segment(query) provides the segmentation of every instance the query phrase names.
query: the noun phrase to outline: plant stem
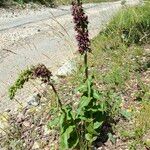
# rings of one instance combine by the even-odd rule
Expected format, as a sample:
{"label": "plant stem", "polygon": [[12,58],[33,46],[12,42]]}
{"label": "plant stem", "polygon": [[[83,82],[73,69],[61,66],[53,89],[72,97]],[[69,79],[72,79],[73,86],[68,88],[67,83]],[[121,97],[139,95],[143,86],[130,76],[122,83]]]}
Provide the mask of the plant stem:
{"label": "plant stem", "polygon": [[87,56],[87,50],[84,54],[84,61],[85,73],[86,81],[88,78],[88,69],[87,58],[88,54]]}
{"label": "plant stem", "polygon": [[61,110],[63,111],[62,104],[60,98],[54,85],[52,84],[54,83],[49,83],[52,88],[52,89],[54,92],[56,97]]}

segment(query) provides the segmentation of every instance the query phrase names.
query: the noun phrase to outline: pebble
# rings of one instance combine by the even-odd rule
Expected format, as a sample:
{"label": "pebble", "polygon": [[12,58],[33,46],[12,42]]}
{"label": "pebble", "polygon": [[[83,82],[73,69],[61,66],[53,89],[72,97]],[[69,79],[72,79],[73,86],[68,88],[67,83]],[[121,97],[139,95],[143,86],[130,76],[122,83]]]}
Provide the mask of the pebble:
{"label": "pebble", "polygon": [[36,142],[34,142],[32,149],[39,149],[40,148],[38,143]]}
{"label": "pebble", "polygon": [[40,103],[40,101],[41,97],[39,93],[34,93],[31,97],[30,95],[28,102],[27,102],[29,106],[35,106],[35,107],[39,105]]}
{"label": "pebble", "polygon": [[25,127],[30,127],[31,123],[28,121],[24,121],[23,124]]}
{"label": "pebble", "polygon": [[99,147],[100,147],[104,144],[102,142],[98,142],[95,144]]}

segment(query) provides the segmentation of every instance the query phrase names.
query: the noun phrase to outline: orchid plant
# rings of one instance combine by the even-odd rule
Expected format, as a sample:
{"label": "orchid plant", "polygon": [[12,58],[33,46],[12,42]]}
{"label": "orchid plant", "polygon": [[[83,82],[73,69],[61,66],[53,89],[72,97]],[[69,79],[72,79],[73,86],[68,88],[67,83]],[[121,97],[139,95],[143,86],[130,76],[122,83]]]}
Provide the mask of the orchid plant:
{"label": "orchid plant", "polygon": [[[68,104],[68,105],[63,104],[61,99],[55,86],[51,79],[52,73],[47,69],[45,65],[41,64],[31,68],[31,69],[26,72],[24,72],[14,85],[9,90],[11,99],[14,98],[16,92],[18,88],[22,88],[24,83],[30,79],[28,78],[39,78],[45,83],[51,86],[56,96],[59,108],[59,115],[54,118],[54,119],[49,121],[49,127],[52,128],[59,125],[60,133],[60,150],[71,149],[85,149],[83,150],[91,149],[94,141],[96,140],[99,134],[101,128],[106,120],[107,116],[107,104],[105,100],[103,100],[102,95],[94,86],[94,77],[89,75],[88,68],[88,53],[91,53],[90,44],[88,26],[88,17],[85,13],[81,2],[78,0],[72,2],[72,14],[75,27],[74,27],[77,34],[76,39],[78,43],[78,50],[80,55],[84,57],[83,68],[84,66],[84,71],[85,77],[84,75],[82,81],[76,91],[80,92],[81,98],[77,99],[78,105],[76,110],[74,110],[72,105]],[[25,74],[26,78],[23,78]]]}
{"label": "orchid plant", "polygon": [[79,54],[83,55],[84,57],[84,72],[85,76],[83,77],[83,81],[79,87],[77,89],[78,92],[80,92],[81,96],[79,100],[77,101],[79,102],[76,111],[73,110],[72,106],[68,105],[64,106],[61,107],[62,112],[59,118],[60,119],[56,118],[52,121],[50,121],[49,126],[52,127],[58,124],[60,125],[60,149],[85,149],[83,150],[91,149],[94,141],[95,141],[100,133],[99,132],[101,128],[107,117],[107,103],[102,98],[102,94],[94,88],[94,77],[89,75],[88,68],[88,53],[91,52],[90,45],[88,26],[88,18],[84,11],[82,4],[83,3],[79,0],[77,1],[73,1],[72,4],[72,14],[75,26],[75,31],[77,32],[76,39],[78,43],[78,48]]}

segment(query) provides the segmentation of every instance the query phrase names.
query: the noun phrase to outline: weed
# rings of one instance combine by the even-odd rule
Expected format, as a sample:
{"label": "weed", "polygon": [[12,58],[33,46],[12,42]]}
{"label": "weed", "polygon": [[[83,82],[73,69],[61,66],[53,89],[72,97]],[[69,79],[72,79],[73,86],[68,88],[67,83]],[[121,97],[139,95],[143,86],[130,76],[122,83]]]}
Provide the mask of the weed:
{"label": "weed", "polygon": [[77,38],[79,50],[79,53],[84,56],[84,71],[85,77],[81,80],[83,80],[77,90],[81,95],[76,111],[74,111],[72,107],[69,105],[64,106],[60,105],[59,105],[61,108],[61,112],[60,119],[57,118],[52,121],[56,124],[56,121],[59,121],[60,127],[60,148],[63,149],[68,149],[72,148],[85,149],[91,148],[91,147],[93,143],[97,138],[99,134],[99,129],[101,128],[107,117],[107,112],[106,114],[107,106],[106,101],[101,99],[101,93],[94,88],[93,79],[95,79],[91,76],[89,76],[88,68],[88,64],[87,53],[91,51],[89,47],[88,31],[87,27],[88,23],[87,17],[84,12],[82,6],[82,5],[79,0],[78,2],[73,2],[73,8],[72,6],[73,12],[72,14],[74,18],[75,28],[77,32]]}

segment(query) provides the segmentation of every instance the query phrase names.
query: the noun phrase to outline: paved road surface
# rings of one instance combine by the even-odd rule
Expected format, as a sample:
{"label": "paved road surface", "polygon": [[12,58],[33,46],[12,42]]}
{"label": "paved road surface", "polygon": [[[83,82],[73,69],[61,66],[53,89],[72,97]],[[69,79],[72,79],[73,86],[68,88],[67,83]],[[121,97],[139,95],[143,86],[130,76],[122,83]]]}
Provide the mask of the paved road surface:
{"label": "paved road surface", "polygon": [[[75,34],[73,28],[72,18],[69,6],[64,6],[57,9],[50,9],[47,11],[42,13],[38,12],[32,16],[33,15],[28,15],[21,17],[10,18],[3,21],[1,19],[0,28],[0,38],[5,40],[1,41],[0,50],[0,112],[9,109],[14,110],[18,104],[14,101],[9,101],[7,94],[8,87],[13,83],[17,76],[17,74],[28,66],[33,65],[40,63],[44,63],[46,65],[54,72],[64,63],[75,56],[74,53],[76,50],[76,44],[74,36]],[[116,2],[97,4],[89,4],[85,5],[86,11],[89,17],[90,25],[89,23],[90,36],[91,38],[95,36],[98,32],[112,17],[122,6],[120,1]],[[34,93],[34,83],[31,85],[26,85],[24,90],[21,91],[16,98],[21,102],[25,103],[28,95]],[[139,0],[130,0],[127,2],[131,5],[137,4]]]}

